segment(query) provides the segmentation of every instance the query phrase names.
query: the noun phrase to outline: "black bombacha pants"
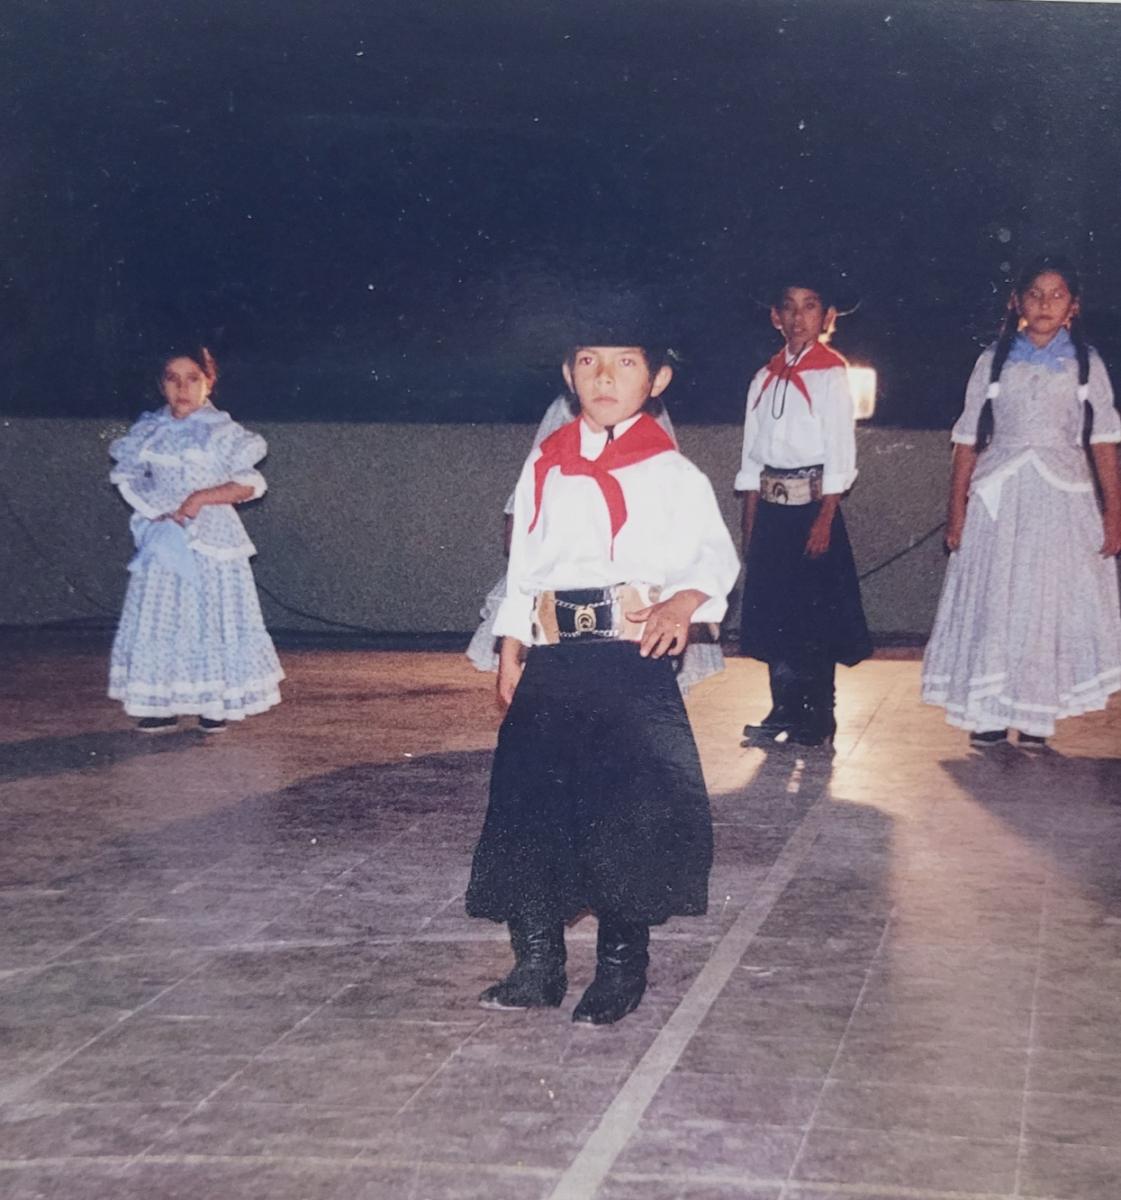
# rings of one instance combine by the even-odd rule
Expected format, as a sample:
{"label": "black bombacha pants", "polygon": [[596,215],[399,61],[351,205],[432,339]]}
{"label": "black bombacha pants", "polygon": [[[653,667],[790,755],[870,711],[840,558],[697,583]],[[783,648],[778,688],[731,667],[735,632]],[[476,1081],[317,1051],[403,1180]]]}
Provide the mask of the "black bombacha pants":
{"label": "black bombacha pants", "polygon": [[571,919],[587,910],[645,924],[658,924],[675,915],[698,915],[706,912],[708,875],[712,858],[711,816],[699,758],[669,658],[642,658],[635,643],[583,641],[530,649],[522,677],[499,733],[484,827],[475,852],[466,905],[468,914],[500,921],[517,919],[543,923]]}

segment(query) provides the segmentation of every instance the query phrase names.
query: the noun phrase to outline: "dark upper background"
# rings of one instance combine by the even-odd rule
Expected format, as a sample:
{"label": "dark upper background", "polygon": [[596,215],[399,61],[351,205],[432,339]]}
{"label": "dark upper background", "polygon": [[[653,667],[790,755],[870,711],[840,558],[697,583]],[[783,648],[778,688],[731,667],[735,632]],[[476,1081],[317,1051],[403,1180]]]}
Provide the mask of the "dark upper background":
{"label": "dark upper background", "polygon": [[841,325],[836,346],[881,371],[880,421],[947,426],[978,347],[992,336],[1015,264],[1037,247],[1066,248],[1085,266],[1090,331],[1116,374],[1121,373],[1121,7],[1016,0],[93,0],[10,0],[0,21],[4,145],[0,154],[0,405],[11,414],[126,417],[153,405],[152,361],[172,333],[200,334],[215,344],[225,371],[220,401],[243,419],[535,421],[557,387],[561,314],[602,280],[657,287],[675,318],[684,365],[669,397],[679,420],[739,421],[746,379],[775,346],[760,300],[772,258],[806,248],[848,272],[861,307]]}

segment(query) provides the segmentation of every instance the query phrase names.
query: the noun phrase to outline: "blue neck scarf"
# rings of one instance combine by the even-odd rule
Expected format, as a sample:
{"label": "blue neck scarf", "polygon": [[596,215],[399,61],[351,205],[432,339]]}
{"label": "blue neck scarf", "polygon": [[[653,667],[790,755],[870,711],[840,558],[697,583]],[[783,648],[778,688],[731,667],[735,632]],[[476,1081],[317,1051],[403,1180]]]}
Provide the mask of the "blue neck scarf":
{"label": "blue neck scarf", "polygon": [[1017,334],[1008,356],[1007,363],[1017,363],[1021,362],[1043,367],[1051,371],[1063,371],[1067,363],[1076,360],[1076,353],[1070,333],[1062,327],[1044,347],[1038,347],[1022,332]]}

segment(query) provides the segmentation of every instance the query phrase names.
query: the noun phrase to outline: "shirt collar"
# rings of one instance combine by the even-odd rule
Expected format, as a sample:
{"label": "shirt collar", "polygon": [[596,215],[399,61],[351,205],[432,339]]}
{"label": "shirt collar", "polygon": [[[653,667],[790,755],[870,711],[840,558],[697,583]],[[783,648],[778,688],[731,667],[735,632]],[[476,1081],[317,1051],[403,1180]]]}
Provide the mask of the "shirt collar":
{"label": "shirt collar", "polygon": [[[592,430],[581,416],[580,421],[580,452],[582,457],[592,460],[598,458],[607,445],[607,433],[606,428],[598,432]],[[618,423],[614,427],[616,439],[623,435],[638,421],[642,414],[641,412],[634,416]]]}

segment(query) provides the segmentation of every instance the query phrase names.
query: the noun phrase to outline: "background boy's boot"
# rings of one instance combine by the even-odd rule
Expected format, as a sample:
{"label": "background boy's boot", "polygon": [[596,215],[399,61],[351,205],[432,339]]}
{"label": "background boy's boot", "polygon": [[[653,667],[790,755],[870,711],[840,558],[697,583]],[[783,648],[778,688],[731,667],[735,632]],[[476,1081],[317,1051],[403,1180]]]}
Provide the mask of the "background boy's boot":
{"label": "background boy's boot", "polygon": [[775,737],[789,730],[797,721],[800,698],[797,689],[797,678],[790,663],[779,661],[768,664],[768,669],[772,702],[772,709],[759,723],[744,725],[744,737],[757,736]]}
{"label": "background boy's boot", "polygon": [[802,691],[803,701],[800,718],[788,735],[788,740],[793,743],[809,747],[831,745],[836,731],[835,710],[835,662],[816,664],[802,675]]}
{"label": "background boy's boot", "polygon": [[515,956],[515,967],[504,980],[485,989],[478,998],[483,1008],[518,1010],[535,1007],[558,1007],[563,1000],[567,989],[565,969],[566,955],[563,922],[545,923],[515,919],[508,923],[511,941]]}
{"label": "background boy's boot", "polygon": [[644,924],[621,920],[608,914],[599,916],[596,974],[592,983],[585,992],[573,1013],[573,1021],[598,1025],[614,1023],[634,1010],[640,1002],[646,987],[646,972],[648,961],[649,927]]}

